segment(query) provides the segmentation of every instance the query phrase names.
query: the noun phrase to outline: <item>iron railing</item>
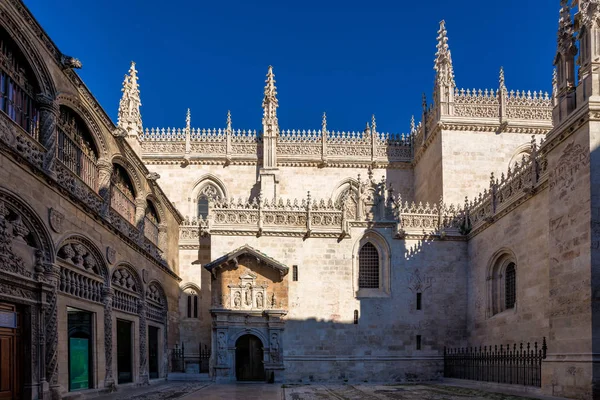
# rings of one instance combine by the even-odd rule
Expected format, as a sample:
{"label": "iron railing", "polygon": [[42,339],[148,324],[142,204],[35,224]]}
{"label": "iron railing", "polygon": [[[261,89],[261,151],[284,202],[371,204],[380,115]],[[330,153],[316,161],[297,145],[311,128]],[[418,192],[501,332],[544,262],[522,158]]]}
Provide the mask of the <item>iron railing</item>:
{"label": "iron railing", "polygon": [[450,349],[444,348],[444,377],[451,378],[530,386],[541,387],[541,363],[546,357],[547,345],[544,337],[540,348],[536,341],[532,347],[530,343],[508,345],[460,348],[456,349]]}
{"label": "iron railing", "polygon": [[186,354],[184,344],[179,347],[176,345],[172,352],[171,372],[194,373],[207,373],[209,370],[209,362],[211,354],[211,350],[206,345],[202,346],[199,342],[197,353],[192,353]]}

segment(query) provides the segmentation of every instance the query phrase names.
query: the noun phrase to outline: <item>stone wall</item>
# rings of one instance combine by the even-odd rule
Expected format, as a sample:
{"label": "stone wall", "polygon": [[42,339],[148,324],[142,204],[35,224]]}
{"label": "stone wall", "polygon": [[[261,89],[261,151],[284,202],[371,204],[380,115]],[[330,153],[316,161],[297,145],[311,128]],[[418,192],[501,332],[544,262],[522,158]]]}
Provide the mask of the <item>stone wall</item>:
{"label": "stone wall", "polygon": [[[469,279],[468,322],[469,346],[509,344],[524,342],[541,342],[543,337],[549,337],[548,319],[549,307],[548,235],[548,191],[545,190],[530,199],[474,237],[469,242]],[[494,281],[494,264],[501,263],[504,255],[516,264],[516,307],[494,314],[492,305],[493,285],[497,285],[499,290],[504,290],[500,281]]]}
{"label": "stone wall", "polygon": [[[330,381],[353,380],[404,381],[414,379],[429,379],[441,376],[443,345],[458,346],[464,343],[466,321],[464,311],[467,299],[466,277],[467,259],[465,242],[439,241],[393,240],[391,230],[381,229],[370,233],[389,245],[390,255],[389,291],[384,290],[357,297],[357,245],[365,233],[365,229],[352,229],[351,238],[340,241],[336,239],[269,238],[220,236],[212,236],[211,255],[215,259],[243,245],[247,244],[290,267],[298,265],[298,282],[293,282],[291,273],[285,277],[289,285],[289,309],[285,321],[282,347],[286,381]],[[423,292],[423,309],[416,311],[416,291]],[[416,335],[422,335],[422,350],[416,350]],[[358,311],[358,325],[354,324],[354,311]]]}

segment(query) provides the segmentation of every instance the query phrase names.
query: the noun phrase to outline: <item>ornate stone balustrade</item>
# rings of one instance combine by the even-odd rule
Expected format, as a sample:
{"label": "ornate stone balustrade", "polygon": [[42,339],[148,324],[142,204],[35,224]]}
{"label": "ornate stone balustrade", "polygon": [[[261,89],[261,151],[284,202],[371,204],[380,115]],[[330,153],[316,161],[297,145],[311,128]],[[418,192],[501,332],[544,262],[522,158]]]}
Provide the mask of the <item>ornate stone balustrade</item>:
{"label": "ornate stone balustrade", "polygon": [[461,89],[456,91],[455,98],[455,115],[462,117],[491,118],[500,118],[500,103],[498,93],[493,90],[479,90]]}
{"label": "ornate stone balustrade", "polygon": [[491,174],[490,187],[472,201],[465,200],[466,218],[463,225],[467,232],[477,233],[488,224],[501,217],[529,198],[547,185],[548,181],[548,165],[545,153],[539,152],[535,139],[532,137],[532,152],[530,157],[525,157],[513,166],[508,168],[506,175],[502,173],[499,179]]}
{"label": "ornate stone balustrade", "polygon": [[[322,130],[282,130],[278,138],[277,145],[278,160],[283,165],[291,163],[303,162],[323,164],[329,161],[371,163],[408,162],[412,161],[412,134],[393,134],[377,132],[373,141],[370,132],[326,131],[324,140]],[[211,160],[220,159],[224,162],[234,160],[257,162],[262,157],[262,135],[255,130],[197,129],[190,129],[189,140],[189,151],[192,158]],[[186,128],[153,128],[146,130],[141,138],[144,158],[150,161],[159,158],[185,158],[187,147]]]}
{"label": "ornate stone balustrade", "polygon": [[355,218],[359,206],[355,202],[356,209],[349,212],[347,201],[355,201],[349,198],[336,204],[332,199],[327,200],[313,201],[309,195],[305,199],[269,201],[256,199],[249,201],[226,199],[211,200],[209,220],[199,218],[187,219],[180,225],[180,244],[187,246],[198,245],[200,237],[206,234],[229,235],[316,237],[342,238],[349,236],[352,227],[395,227],[398,238],[431,236],[446,237],[462,237],[460,230],[465,213],[457,207],[441,205],[403,204],[401,199],[388,199],[382,218],[372,219],[377,213],[363,212],[364,216],[359,219]]}
{"label": "ornate stone balustrade", "polygon": [[552,101],[547,92],[543,93],[540,90],[539,92],[511,91],[507,98],[507,117],[514,119],[537,120],[551,120],[552,116]]}
{"label": "ornate stone balustrade", "polygon": [[[0,146],[5,146],[42,173],[47,173],[42,166],[46,151],[42,145],[6,116],[0,112]],[[81,202],[92,212],[102,216],[104,203],[103,199],[78,176],[61,163],[59,162],[54,165],[56,184]],[[166,261],[158,247],[145,237],[143,232],[140,233],[136,227],[127,221],[117,212],[112,208],[107,212],[106,221],[134,243],[167,272],[172,273],[168,268]]]}

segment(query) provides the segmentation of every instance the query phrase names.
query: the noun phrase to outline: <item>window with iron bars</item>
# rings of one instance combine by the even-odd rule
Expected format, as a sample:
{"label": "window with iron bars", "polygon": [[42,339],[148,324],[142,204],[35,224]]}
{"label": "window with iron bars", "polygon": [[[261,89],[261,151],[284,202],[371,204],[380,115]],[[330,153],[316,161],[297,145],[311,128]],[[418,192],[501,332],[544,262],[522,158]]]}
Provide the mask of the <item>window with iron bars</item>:
{"label": "window with iron bars", "polygon": [[516,264],[512,263],[507,266],[505,273],[505,308],[508,309],[514,308],[516,300],[516,272],[515,265]]}
{"label": "window with iron bars", "polygon": [[372,289],[379,289],[379,277],[380,273],[379,268],[379,254],[377,248],[372,243],[368,242],[359,250],[359,288]]}
{"label": "window with iron bars", "polygon": [[34,96],[37,91],[35,78],[15,42],[11,39],[6,31],[0,27],[0,110],[5,113],[8,117],[14,121],[33,137],[38,140],[39,128],[39,111]]}

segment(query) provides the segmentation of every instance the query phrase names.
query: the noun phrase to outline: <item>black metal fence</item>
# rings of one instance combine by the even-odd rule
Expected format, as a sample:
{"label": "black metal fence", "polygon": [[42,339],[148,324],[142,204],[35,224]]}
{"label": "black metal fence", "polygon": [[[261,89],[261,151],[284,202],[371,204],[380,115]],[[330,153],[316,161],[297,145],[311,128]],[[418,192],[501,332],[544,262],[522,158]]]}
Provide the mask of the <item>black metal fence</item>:
{"label": "black metal fence", "polygon": [[520,385],[541,387],[541,368],[542,360],[546,358],[547,345],[544,337],[540,348],[536,341],[532,347],[529,341],[526,345],[522,344],[492,346],[451,349],[444,348],[444,377]]}
{"label": "black metal fence", "polygon": [[197,353],[186,353],[184,344],[179,347],[176,345],[172,352],[171,372],[194,373],[204,373],[209,372],[209,361],[211,354],[210,348],[205,345],[199,344]]}

